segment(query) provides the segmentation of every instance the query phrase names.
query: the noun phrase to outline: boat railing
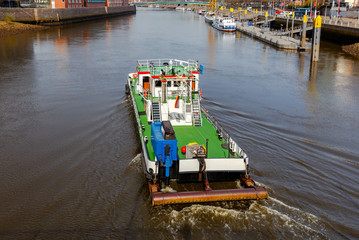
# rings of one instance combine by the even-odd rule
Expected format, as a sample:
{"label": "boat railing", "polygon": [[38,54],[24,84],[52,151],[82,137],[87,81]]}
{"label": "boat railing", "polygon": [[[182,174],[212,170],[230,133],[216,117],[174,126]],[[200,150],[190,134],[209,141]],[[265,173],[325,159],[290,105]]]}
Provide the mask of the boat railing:
{"label": "boat railing", "polygon": [[155,67],[162,66],[171,66],[169,67],[176,66],[181,66],[187,68],[187,71],[198,69],[199,66],[197,61],[191,60],[191,59],[186,61],[182,60],[174,59],[148,59],[146,60],[138,60],[138,67],[143,69],[145,67],[147,71],[154,72]]}
{"label": "boat railing", "polygon": [[215,118],[209,114],[207,110],[202,104],[201,107],[202,112],[205,116],[212,124],[216,129],[218,134],[222,136],[227,142],[228,143],[228,147],[233,153],[237,153],[239,157],[247,158],[247,156],[243,149],[238,146],[238,145],[223,128]]}

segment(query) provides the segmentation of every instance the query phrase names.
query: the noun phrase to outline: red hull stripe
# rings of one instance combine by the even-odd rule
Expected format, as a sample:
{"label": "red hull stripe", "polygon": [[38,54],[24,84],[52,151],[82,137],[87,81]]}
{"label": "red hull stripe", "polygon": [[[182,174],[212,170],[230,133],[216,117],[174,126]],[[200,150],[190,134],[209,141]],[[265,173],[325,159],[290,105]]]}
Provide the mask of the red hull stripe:
{"label": "red hull stripe", "polygon": [[138,72],[138,74],[150,74],[150,72]]}

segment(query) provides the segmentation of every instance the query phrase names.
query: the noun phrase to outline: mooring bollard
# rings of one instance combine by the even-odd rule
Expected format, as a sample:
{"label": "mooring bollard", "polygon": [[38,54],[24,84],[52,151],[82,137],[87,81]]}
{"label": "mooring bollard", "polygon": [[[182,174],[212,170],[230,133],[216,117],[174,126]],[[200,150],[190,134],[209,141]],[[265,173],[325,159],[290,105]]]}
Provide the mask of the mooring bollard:
{"label": "mooring bollard", "polygon": [[321,32],[321,21],[322,19],[319,15],[316,19],[315,17],[314,24],[313,33],[312,44],[311,61],[318,61],[319,59],[320,38]]}
{"label": "mooring bollard", "polygon": [[295,13],[296,12],[293,12],[292,19],[291,35],[291,38],[293,38],[294,27]]}
{"label": "mooring bollard", "polygon": [[287,14],[286,28],[286,32],[288,32],[289,16],[289,11]]}
{"label": "mooring bollard", "polygon": [[265,24],[267,27],[268,21],[268,13],[266,10],[265,15]]}
{"label": "mooring bollard", "polygon": [[306,34],[307,19],[308,17],[309,16],[305,15],[303,17],[303,25],[302,30],[301,43],[300,47],[303,48],[305,48]]}

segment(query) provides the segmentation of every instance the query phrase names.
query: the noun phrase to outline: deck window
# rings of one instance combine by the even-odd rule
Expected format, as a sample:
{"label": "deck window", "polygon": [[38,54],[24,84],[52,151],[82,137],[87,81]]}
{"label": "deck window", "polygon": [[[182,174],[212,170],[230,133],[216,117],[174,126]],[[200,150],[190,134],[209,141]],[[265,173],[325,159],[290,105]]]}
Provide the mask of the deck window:
{"label": "deck window", "polygon": [[167,87],[171,87],[172,86],[172,82],[170,81],[167,82]]}
{"label": "deck window", "polygon": [[162,85],[160,80],[156,80],[155,83],[155,87],[161,87]]}
{"label": "deck window", "polygon": [[180,87],[181,86],[181,82],[179,81],[174,81],[174,87]]}

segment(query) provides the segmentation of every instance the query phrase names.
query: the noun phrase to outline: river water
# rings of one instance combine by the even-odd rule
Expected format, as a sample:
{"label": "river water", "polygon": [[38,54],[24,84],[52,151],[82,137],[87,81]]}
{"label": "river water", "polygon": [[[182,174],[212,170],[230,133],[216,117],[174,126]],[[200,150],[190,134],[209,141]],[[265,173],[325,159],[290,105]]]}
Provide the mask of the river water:
{"label": "river water", "polygon": [[[359,238],[359,65],[359,61],[343,53],[338,45],[326,42],[321,43],[320,61],[316,67],[310,67],[310,52],[301,53],[278,50],[244,35],[218,32],[205,23],[203,18],[192,12],[180,12],[139,8],[137,14],[52,28],[42,32],[24,34],[0,39],[0,239],[264,239],[352,239]],[[201,85],[203,92],[203,104],[250,156],[251,176],[269,190],[269,200],[169,206],[152,208],[141,169],[140,152],[131,108],[125,94],[125,80],[127,73],[135,71],[136,59],[169,58],[198,60],[204,67]]]}

